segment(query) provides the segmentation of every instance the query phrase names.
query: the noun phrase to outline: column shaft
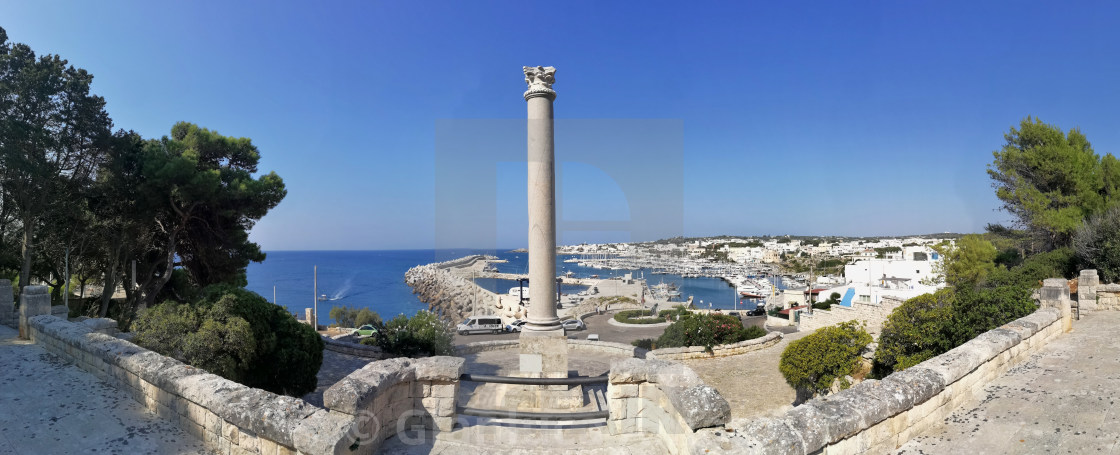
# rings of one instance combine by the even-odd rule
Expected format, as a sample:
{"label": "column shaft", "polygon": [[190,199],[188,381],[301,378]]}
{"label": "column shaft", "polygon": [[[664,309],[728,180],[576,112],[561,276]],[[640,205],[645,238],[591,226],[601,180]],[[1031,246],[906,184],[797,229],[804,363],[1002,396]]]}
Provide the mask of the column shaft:
{"label": "column shaft", "polygon": [[555,200],[555,173],[553,119],[553,100],[547,96],[536,96],[527,99],[528,115],[528,206],[529,226],[528,241],[530,292],[530,305],[525,330],[544,331],[559,330],[559,322],[555,305],[556,293],[556,276],[555,261],[556,239]]}

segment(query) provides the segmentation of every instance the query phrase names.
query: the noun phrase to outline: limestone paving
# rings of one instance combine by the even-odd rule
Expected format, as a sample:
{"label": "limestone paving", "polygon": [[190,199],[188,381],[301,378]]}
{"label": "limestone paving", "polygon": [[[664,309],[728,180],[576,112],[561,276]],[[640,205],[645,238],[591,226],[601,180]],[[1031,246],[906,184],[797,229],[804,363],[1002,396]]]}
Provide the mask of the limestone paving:
{"label": "limestone paving", "polygon": [[1085,312],[1080,321],[1075,321],[1073,331],[1049,342],[1027,360],[993,381],[983,389],[983,398],[979,403],[963,406],[944,419],[943,425],[925,431],[897,449],[896,454],[913,454],[1090,453],[1114,453],[1120,446],[1120,417],[1115,409],[1120,397],[1120,340],[1114,333],[1120,325],[1120,311]]}
{"label": "limestone paving", "polygon": [[149,413],[129,395],[99,380],[92,375],[48,353],[40,346],[18,338],[16,330],[0,325],[0,380],[0,455],[18,454],[118,453],[209,454],[202,442],[167,421]]}

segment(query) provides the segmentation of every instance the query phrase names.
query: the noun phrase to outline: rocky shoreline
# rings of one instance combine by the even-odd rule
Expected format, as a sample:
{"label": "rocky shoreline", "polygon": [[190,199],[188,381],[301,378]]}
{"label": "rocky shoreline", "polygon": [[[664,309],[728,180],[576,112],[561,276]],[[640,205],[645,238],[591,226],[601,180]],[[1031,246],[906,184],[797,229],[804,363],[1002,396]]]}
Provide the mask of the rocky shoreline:
{"label": "rocky shoreline", "polygon": [[495,256],[473,255],[454,260],[418,266],[410,269],[405,273],[405,281],[422,302],[427,303],[430,310],[454,321],[458,321],[472,315],[499,315],[502,308],[499,297],[475,284],[471,279],[458,275],[455,271],[468,271],[485,266],[490,261],[499,260]]}

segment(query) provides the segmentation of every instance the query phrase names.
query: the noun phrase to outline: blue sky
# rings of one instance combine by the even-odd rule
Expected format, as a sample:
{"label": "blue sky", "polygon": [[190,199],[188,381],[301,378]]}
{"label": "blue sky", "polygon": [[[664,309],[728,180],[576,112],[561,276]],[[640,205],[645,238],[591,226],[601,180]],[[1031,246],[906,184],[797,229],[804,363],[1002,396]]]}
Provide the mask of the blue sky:
{"label": "blue sky", "polygon": [[[1102,156],[1119,146],[1120,34],[1117,4],[1105,2],[490,2],[16,2],[0,0],[0,21],[11,41],[27,43],[39,53],[56,53],[95,74],[94,91],[105,97],[116,126],[158,138],[176,121],[189,120],[227,135],[250,137],[262,152],[261,170],[274,170],[285,179],[290,195],[255,227],[251,237],[266,250],[429,248],[437,244],[436,181],[436,125],[441,119],[524,119],[522,65],[556,66],[557,119],[668,119],[680,122],[679,151],[639,169],[654,178],[665,174],[680,182],[676,225],[683,235],[754,234],[885,235],[949,231],[977,232],[988,222],[1005,221],[984,170],[1008,129],[1029,114],[1067,129],[1079,126]],[[591,167],[571,164],[561,191],[562,205],[608,220],[635,218],[617,183]],[[524,225],[523,176],[500,164],[497,201],[504,217]],[[464,229],[477,228],[478,246],[523,247],[525,230],[464,220]],[[566,233],[563,240],[626,239],[627,232]],[[557,159],[563,166],[567,152],[558,144]]]}

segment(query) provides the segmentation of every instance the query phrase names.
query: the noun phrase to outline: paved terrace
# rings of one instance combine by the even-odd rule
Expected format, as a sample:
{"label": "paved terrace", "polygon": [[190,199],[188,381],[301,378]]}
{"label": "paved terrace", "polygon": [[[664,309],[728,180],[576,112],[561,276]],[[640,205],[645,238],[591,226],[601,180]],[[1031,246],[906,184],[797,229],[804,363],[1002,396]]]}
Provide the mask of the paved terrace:
{"label": "paved terrace", "polygon": [[1120,394],[1120,312],[1101,311],[1085,314],[1073,323],[1073,331],[1056,338],[1025,362],[1013,368],[984,388],[981,402],[962,406],[946,419],[946,424],[918,436],[897,450],[897,454],[1103,453],[1115,453],[1120,445],[1120,414],[1116,409]]}
{"label": "paved terrace", "polygon": [[0,399],[0,455],[31,454],[112,453],[209,454],[201,442],[170,423],[151,414],[131,397],[71,364],[63,362],[40,347],[25,340],[19,340],[14,329],[0,325]]}

